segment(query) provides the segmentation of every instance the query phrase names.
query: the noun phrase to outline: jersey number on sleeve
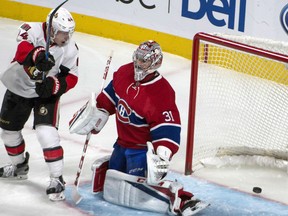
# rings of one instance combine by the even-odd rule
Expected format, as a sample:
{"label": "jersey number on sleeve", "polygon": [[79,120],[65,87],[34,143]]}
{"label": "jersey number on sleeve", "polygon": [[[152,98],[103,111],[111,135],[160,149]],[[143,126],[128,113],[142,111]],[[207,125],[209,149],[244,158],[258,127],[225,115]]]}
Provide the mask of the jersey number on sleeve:
{"label": "jersey number on sleeve", "polygon": [[20,35],[23,39],[23,40],[27,40],[28,36],[28,34],[29,33],[25,32]]}
{"label": "jersey number on sleeve", "polygon": [[162,113],[165,117],[165,121],[167,122],[174,121],[174,119],[171,111],[165,111]]}

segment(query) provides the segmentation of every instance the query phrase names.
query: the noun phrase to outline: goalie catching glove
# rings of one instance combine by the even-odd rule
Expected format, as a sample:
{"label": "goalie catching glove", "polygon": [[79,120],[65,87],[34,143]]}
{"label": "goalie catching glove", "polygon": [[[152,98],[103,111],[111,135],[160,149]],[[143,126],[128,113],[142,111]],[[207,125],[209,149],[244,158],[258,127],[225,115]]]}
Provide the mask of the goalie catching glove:
{"label": "goalie catching glove", "polygon": [[91,99],[81,108],[75,113],[69,123],[69,129],[70,133],[74,133],[82,135],[86,135],[91,132],[95,134],[97,134],[103,128],[107,121],[109,117],[109,113],[105,110],[98,109],[96,106],[96,100],[95,95],[96,94],[92,93]]}
{"label": "goalie catching glove", "polygon": [[155,155],[155,153],[154,148],[151,142],[147,142],[148,151],[147,152],[147,168],[148,170],[147,183],[151,185],[156,185],[162,181],[165,176],[166,176],[169,169],[170,161],[172,155],[172,151],[168,148],[164,146],[158,146],[157,150]]}

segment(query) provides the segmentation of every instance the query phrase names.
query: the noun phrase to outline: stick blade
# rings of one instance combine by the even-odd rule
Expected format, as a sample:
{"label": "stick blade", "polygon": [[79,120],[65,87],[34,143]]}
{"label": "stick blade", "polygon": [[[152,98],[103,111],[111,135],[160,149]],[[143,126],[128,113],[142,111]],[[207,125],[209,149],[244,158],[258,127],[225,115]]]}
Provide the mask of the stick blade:
{"label": "stick blade", "polygon": [[77,205],[81,202],[83,198],[80,194],[77,188],[75,186],[72,190],[72,199],[76,205]]}

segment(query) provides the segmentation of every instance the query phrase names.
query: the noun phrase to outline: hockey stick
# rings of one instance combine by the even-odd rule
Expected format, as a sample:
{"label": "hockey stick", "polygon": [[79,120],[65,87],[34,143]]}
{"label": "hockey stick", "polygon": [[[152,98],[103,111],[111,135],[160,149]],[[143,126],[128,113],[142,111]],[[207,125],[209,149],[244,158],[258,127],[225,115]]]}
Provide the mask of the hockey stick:
{"label": "hockey stick", "polygon": [[[62,6],[69,0],[67,0],[65,1],[56,7],[50,15],[48,23],[46,39],[46,41],[45,56],[46,60],[48,60],[49,54],[50,40],[52,24],[52,20],[55,14],[61,6]],[[44,71],[42,75],[42,80],[44,80],[46,75]]]}
{"label": "hockey stick", "polygon": [[[76,205],[80,203],[82,199],[82,197],[78,190],[79,184],[79,178],[81,174],[84,161],[87,149],[91,136],[91,132],[89,132],[86,137],[85,143],[84,144],[81,158],[79,164],[77,172],[75,181],[74,182],[74,187],[72,190],[72,198],[74,202]],[[113,50],[112,50],[107,60],[103,76],[102,81],[101,88],[100,92],[102,92],[104,88],[105,83],[108,73],[113,54]],[[96,94],[94,93],[93,93],[94,95]],[[96,97],[91,97],[94,98]],[[95,99],[94,102],[95,104]],[[93,104],[93,101],[92,102]],[[96,104],[95,105],[96,107]]]}
{"label": "hockey stick", "polygon": [[84,144],[83,149],[82,155],[80,160],[79,165],[77,172],[75,181],[74,182],[74,186],[75,186],[72,191],[72,198],[76,205],[81,202],[82,198],[78,190],[79,182],[79,178],[81,174],[84,161],[86,153],[86,152],[89,142],[91,136],[91,132],[87,134],[86,139]]}

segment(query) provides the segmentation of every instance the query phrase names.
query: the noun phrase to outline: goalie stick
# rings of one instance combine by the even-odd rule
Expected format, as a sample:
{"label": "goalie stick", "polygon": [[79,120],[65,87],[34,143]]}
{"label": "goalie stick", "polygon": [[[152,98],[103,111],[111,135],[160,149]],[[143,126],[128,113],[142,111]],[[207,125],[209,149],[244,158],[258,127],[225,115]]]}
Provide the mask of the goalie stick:
{"label": "goalie stick", "polygon": [[[91,132],[89,132],[86,137],[86,139],[83,147],[82,156],[81,156],[78,168],[76,175],[76,178],[74,182],[74,187],[72,190],[72,198],[74,202],[76,205],[80,203],[82,199],[82,197],[78,190],[79,186],[79,178],[81,174],[84,161],[87,149],[91,136]],[[102,81],[100,93],[103,91],[105,83],[108,73],[113,54],[113,50],[112,50],[107,60],[103,76]],[[95,93],[91,93],[94,94],[94,98],[92,95],[92,100],[95,99]],[[95,100],[91,102],[93,103],[94,102],[95,104]],[[95,105],[96,107],[96,104]]]}
{"label": "goalie stick", "polygon": [[[61,6],[62,6],[69,0],[67,0],[65,1],[56,7],[50,15],[47,28],[46,42],[45,55],[46,60],[48,60],[49,53],[50,41],[51,32],[52,24],[52,20],[55,14]],[[42,72],[42,80],[44,80],[46,76],[45,72]]]}

